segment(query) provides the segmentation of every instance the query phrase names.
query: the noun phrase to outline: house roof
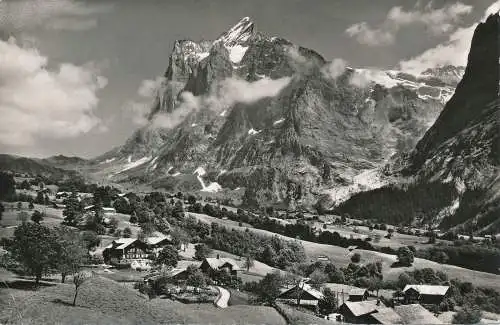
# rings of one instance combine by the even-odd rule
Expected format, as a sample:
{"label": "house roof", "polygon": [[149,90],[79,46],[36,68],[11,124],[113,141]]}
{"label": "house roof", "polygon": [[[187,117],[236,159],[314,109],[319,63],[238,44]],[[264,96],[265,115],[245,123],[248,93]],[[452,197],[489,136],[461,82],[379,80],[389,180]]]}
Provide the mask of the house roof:
{"label": "house roof", "polygon": [[404,324],[410,324],[408,325],[419,324],[429,324],[427,325],[436,324],[443,324],[443,322],[436,317],[430,312],[419,304],[411,304],[409,305],[401,305],[395,307],[395,311],[402,319]]}
{"label": "house roof", "polygon": [[439,295],[444,296],[448,290],[450,286],[429,285],[406,285],[404,289],[403,288],[403,292],[405,292],[410,289],[414,289],[415,290],[422,295]]}
{"label": "house roof", "polygon": [[159,236],[155,236],[147,237],[146,240],[147,244],[154,245],[155,245],[166,239],[170,241],[171,240],[171,236],[167,235],[157,235]]}
{"label": "house roof", "polygon": [[402,318],[401,317],[394,309],[386,307],[383,307],[378,309],[375,313],[371,314],[371,317],[375,318],[376,320],[382,324],[402,324],[404,323]]}
{"label": "house roof", "polygon": [[348,284],[330,283],[324,283],[322,287],[324,288],[328,288],[334,292],[337,293],[341,293],[348,294],[352,291],[351,290],[357,289],[361,289],[359,288],[354,286],[346,285]]}
{"label": "house roof", "polygon": [[284,290],[279,296],[284,295],[289,292],[297,289],[297,286],[299,286],[299,288],[305,292],[306,292],[315,298],[319,300],[323,299],[324,297],[322,293],[318,290],[315,289],[310,285],[306,283],[301,283],[303,284],[296,285],[291,288]]}
{"label": "house roof", "polygon": [[363,315],[370,314],[378,310],[379,309],[386,307],[381,303],[377,306],[377,301],[373,300],[371,301],[364,301],[352,302],[348,301],[343,304],[350,310],[353,315],[357,317]]}
{"label": "house roof", "polygon": [[205,260],[209,265],[212,269],[216,270],[223,266],[224,264],[228,263],[232,265],[233,270],[240,270],[240,268],[237,263],[236,261],[231,258],[206,258]]}
{"label": "house roof", "polygon": [[134,238],[120,238],[113,241],[110,246],[106,247],[108,248],[123,249],[127,247],[133,243],[138,239]]}
{"label": "house roof", "polygon": [[349,293],[350,296],[363,296],[367,291],[367,289],[358,288],[354,288],[350,290]]}

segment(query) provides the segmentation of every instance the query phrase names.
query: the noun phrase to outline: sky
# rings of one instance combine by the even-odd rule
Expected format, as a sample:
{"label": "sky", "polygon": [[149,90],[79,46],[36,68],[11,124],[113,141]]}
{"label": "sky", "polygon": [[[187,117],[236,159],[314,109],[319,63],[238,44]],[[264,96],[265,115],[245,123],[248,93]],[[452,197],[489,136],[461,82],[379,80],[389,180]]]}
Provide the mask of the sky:
{"label": "sky", "polygon": [[35,157],[44,157],[57,154],[90,158],[97,156],[125,142],[138,126],[131,106],[137,102],[147,105],[153,101],[151,88],[165,71],[174,41],[178,39],[214,39],[247,15],[254,21],[256,29],[270,35],[283,37],[299,45],[313,49],[328,60],[343,59],[349,66],[385,69],[398,68],[414,72],[446,64],[465,65],[472,34],[477,23],[500,8],[500,0],[422,1],[324,0],[106,0],[0,0],[0,152]]}

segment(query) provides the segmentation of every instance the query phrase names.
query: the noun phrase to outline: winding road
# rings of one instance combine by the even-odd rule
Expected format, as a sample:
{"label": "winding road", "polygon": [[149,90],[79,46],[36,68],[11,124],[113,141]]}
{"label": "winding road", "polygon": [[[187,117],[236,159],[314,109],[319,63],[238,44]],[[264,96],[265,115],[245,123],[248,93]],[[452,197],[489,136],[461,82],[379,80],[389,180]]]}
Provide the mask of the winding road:
{"label": "winding road", "polygon": [[220,308],[224,308],[228,307],[228,303],[230,296],[230,292],[227,290],[219,286],[216,286],[216,287],[219,291],[220,294],[215,302],[215,305]]}

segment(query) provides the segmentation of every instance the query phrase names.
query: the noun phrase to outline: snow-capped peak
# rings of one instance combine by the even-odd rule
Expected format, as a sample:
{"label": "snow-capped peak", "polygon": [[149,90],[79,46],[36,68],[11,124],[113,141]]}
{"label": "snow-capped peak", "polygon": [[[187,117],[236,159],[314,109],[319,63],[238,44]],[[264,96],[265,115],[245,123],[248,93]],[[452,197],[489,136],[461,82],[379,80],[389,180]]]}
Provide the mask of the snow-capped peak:
{"label": "snow-capped peak", "polygon": [[254,24],[252,20],[248,17],[243,17],[237,24],[232,27],[227,31],[220,36],[215,42],[222,42],[224,45],[229,47],[237,45],[247,41],[253,34],[254,30]]}

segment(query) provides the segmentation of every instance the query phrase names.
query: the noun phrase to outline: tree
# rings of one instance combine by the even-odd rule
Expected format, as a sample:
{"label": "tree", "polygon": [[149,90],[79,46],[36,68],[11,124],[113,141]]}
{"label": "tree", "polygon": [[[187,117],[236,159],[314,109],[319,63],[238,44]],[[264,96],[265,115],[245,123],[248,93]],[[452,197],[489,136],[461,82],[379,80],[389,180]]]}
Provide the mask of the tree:
{"label": "tree", "polygon": [[323,291],[323,299],[319,301],[319,306],[324,312],[326,314],[332,313],[337,307],[338,303],[337,298],[334,292],[329,288],[325,288]]}
{"label": "tree", "polygon": [[354,263],[359,263],[361,260],[361,255],[358,253],[354,253],[351,258],[351,261]]}
{"label": "tree", "polygon": [[177,250],[171,245],[167,245],[160,251],[155,261],[155,264],[160,265],[165,265],[175,267],[177,264],[179,260],[179,256]]}
{"label": "tree", "polygon": [[114,201],[113,206],[115,209],[117,213],[128,214],[132,213],[131,212],[131,207],[128,200],[127,199],[123,197],[120,197]]}
{"label": "tree", "polygon": [[29,218],[29,216],[27,212],[23,211],[19,212],[18,211],[17,218],[21,223],[26,223]]}
{"label": "tree", "polygon": [[247,272],[248,272],[250,268],[254,265],[254,261],[252,256],[250,254],[246,254],[245,258],[245,262],[244,266],[247,270]]}
{"label": "tree", "polygon": [[474,308],[467,306],[457,312],[453,317],[452,323],[455,324],[475,324],[480,322],[481,318],[481,312],[478,308]]}
{"label": "tree", "polygon": [[16,195],[15,185],[15,181],[13,175],[5,172],[0,172],[0,200],[5,201],[11,201],[15,199]]}
{"label": "tree", "polygon": [[138,222],[138,220],[137,215],[135,211],[132,211],[129,221],[131,222],[129,223],[134,223],[134,224]]}
{"label": "tree", "polygon": [[23,209],[23,206],[22,202],[18,201],[20,202],[17,202],[17,210],[19,210],[19,211]]}
{"label": "tree", "polygon": [[191,205],[195,204],[196,202],[196,197],[193,195],[189,195],[187,201],[188,199],[188,203]]}
{"label": "tree", "polygon": [[35,210],[32,215],[31,218],[32,221],[38,224],[43,220],[45,215],[41,212],[37,210]]}
{"label": "tree", "polygon": [[42,191],[38,191],[37,194],[36,199],[35,197],[35,202],[38,204],[44,205],[46,203],[44,193]]}
{"label": "tree", "polygon": [[279,296],[282,282],[282,278],[278,270],[275,272],[269,273],[260,281],[259,288],[259,298],[263,301],[272,304],[278,296]]}
{"label": "tree", "polygon": [[198,287],[203,287],[207,284],[207,279],[205,275],[200,269],[196,269],[193,273],[189,274],[186,281],[186,284],[191,286]]}
{"label": "tree", "polygon": [[29,210],[33,210],[34,209],[34,205],[32,200],[30,200],[28,206]]}
{"label": "tree", "polygon": [[28,274],[35,276],[35,281],[37,285],[44,274],[48,274],[55,266],[57,257],[57,234],[51,229],[45,226],[34,223],[23,223],[14,230],[14,238],[8,248],[14,259],[23,265]]}
{"label": "tree", "polygon": [[195,245],[195,259],[200,260],[202,260],[208,257],[212,250],[206,245],[206,244],[203,243]]}
{"label": "tree", "polygon": [[115,217],[112,217],[110,220],[108,225],[110,230],[110,233],[114,233],[117,230],[119,222]]}
{"label": "tree", "polygon": [[79,288],[89,279],[92,277],[92,273],[85,271],[80,271],[82,272],[75,273],[73,276],[73,282],[75,286],[75,292],[73,302],[73,306],[76,306],[76,301],[78,293]]}
{"label": "tree", "polygon": [[82,240],[84,245],[87,250],[87,253],[90,254],[90,250],[91,251],[100,245],[101,240],[100,238],[95,232],[91,231],[86,231],[82,233]]}
{"label": "tree", "polygon": [[326,273],[322,270],[321,269],[317,269],[313,271],[309,276],[311,284],[315,287],[318,288],[324,283],[328,282],[328,277]]}
{"label": "tree", "polygon": [[79,225],[81,221],[83,214],[83,209],[78,199],[76,192],[72,192],[68,198],[64,200],[65,208],[63,211],[64,220],[63,223],[65,225],[72,226],[74,227]]}
{"label": "tree", "polygon": [[190,242],[190,237],[189,235],[184,229],[180,228],[176,228],[171,232],[173,244],[178,248],[180,249],[182,247],[184,252],[186,249],[187,244]]}
{"label": "tree", "polygon": [[130,228],[129,227],[125,227],[123,231],[123,237],[126,238],[130,238],[132,234],[132,232]]}
{"label": "tree", "polygon": [[401,266],[411,266],[414,260],[414,254],[410,248],[406,247],[400,247],[397,251],[397,255],[398,261]]}
{"label": "tree", "polygon": [[4,205],[0,202],[0,220],[2,219],[3,211],[4,213],[5,209]]}
{"label": "tree", "polygon": [[64,283],[67,275],[77,273],[85,259],[86,251],[85,243],[76,231],[66,226],[61,226],[55,229],[58,235],[57,241],[58,245],[56,265],[57,270],[61,273],[61,282]]}

